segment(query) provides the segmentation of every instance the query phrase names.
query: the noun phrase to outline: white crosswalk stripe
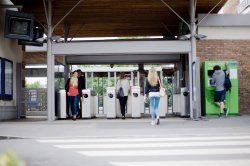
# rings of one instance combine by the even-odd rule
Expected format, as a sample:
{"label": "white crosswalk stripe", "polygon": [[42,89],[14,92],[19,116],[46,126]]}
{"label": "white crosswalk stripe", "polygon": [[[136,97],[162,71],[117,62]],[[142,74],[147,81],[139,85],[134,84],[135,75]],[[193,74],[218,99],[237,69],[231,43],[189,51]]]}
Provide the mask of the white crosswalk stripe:
{"label": "white crosswalk stripe", "polygon": [[208,166],[245,166],[249,166],[250,160],[241,160],[243,161],[237,160],[222,160],[216,161],[205,160],[201,161],[163,161],[157,162],[159,161],[151,162],[111,162],[112,165],[117,166],[154,166],[152,165],[161,166],[201,166],[205,164]]}
{"label": "white crosswalk stripe", "polygon": [[246,145],[250,146],[250,141],[244,141],[246,140],[238,142],[236,141],[212,142],[183,142],[161,143],[150,143],[130,144],[132,143],[126,144],[86,144],[60,145],[54,145],[55,147],[67,149],[98,149],[96,148],[103,149],[124,148],[142,148],[167,147],[192,147],[211,146],[220,146],[239,145]]}
{"label": "white crosswalk stripe", "polygon": [[[204,165],[204,161],[207,165],[220,166],[235,166],[233,165],[242,166],[250,166],[250,137],[248,134],[243,136],[208,136],[186,137],[134,137],[130,137],[122,138],[124,137],[101,138],[101,137],[69,139],[39,139],[38,142],[49,144],[57,148],[71,150],[86,157],[95,158],[103,158],[107,160],[109,164],[116,166],[147,166],[151,165],[164,166],[169,165],[174,166],[189,165],[193,166]],[[146,161],[142,160],[146,157]],[[123,158],[126,157],[126,160]]]}

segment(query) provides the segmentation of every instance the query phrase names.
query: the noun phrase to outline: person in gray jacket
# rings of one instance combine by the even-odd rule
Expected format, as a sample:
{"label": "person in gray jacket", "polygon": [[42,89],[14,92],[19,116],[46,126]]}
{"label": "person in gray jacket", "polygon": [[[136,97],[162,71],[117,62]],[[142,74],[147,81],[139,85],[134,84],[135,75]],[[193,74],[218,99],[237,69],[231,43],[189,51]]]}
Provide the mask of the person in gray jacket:
{"label": "person in gray jacket", "polygon": [[[214,69],[214,74],[213,72],[211,83],[214,84],[215,84],[216,88],[214,98],[215,103],[220,107],[220,111],[218,115],[218,117],[221,117],[223,114],[227,115],[227,109],[225,107],[224,103],[226,92],[224,84],[225,82],[225,74],[228,74],[228,71],[224,72],[219,65],[215,65],[213,69]],[[227,69],[227,65],[226,63],[226,67]]]}

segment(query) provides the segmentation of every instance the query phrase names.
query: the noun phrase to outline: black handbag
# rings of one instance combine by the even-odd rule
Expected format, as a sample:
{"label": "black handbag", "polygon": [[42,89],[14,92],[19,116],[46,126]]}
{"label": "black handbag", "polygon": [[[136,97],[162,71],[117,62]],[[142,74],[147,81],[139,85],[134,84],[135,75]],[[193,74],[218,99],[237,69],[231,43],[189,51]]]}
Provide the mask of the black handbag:
{"label": "black handbag", "polygon": [[124,97],[124,92],[122,87],[121,86],[121,80],[119,80],[120,88],[118,90],[116,97],[118,99],[122,97]]}
{"label": "black handbag", "polygon": [[125,96],[124,95],[123,89],[124,88],[120,87],[117,93],[117,97],[118,99]]}

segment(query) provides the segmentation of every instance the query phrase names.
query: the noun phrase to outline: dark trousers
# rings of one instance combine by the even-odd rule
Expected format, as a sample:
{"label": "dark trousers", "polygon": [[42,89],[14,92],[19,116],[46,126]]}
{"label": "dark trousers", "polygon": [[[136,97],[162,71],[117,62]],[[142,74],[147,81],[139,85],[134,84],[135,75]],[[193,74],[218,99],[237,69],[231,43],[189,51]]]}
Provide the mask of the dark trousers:
{"label": "dark trousers", "polygon": [[125,109],[126,111],[125,107],[126,109],[127,100],[128,96],[125,96],[120,98],[119,99],[121,112],[122,116],[125,116]]}
{"label": "dark trousers", "polygon": [[77,114],[78,118],[82,118],[82,101],[83,100],[79,99],[78,110],[78,116]]}

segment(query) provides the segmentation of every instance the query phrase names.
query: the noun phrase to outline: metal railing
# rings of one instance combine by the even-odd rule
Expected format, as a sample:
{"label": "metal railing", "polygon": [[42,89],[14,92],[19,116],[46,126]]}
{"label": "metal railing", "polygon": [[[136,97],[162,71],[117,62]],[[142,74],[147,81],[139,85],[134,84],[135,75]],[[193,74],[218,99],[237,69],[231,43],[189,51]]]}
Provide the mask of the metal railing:
{"label": "metal railing", "polygon": [[22,109],[28,111],[47,111],[47,89],[28,89],[24,88],[26,89],[22,89]]}

